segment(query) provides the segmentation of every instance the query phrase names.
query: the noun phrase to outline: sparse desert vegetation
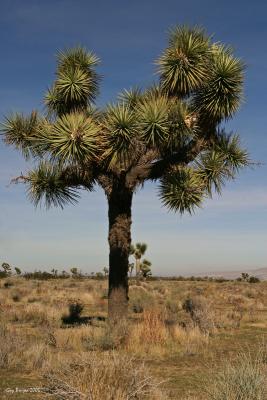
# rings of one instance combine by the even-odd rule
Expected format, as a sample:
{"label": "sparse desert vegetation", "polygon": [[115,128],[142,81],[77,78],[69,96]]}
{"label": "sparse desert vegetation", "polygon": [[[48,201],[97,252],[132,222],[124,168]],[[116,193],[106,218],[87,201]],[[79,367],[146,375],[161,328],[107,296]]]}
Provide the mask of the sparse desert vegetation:
{"label": "sparse desert vegetation", "polygon": [[130,280],[129,323],[121,322],[111,326],[107,319],[107,280],[75,277],[64,279],[57,278],[45,280],[27,279],[23,276],[8,276],[0,280],[0,361],[3,398],[11,398],[15,395],[3,392],[4,388],[27,387],[44,387],[50,393],[16,393],[17,399],[39,398],[111,400],[141,399],[226,400],[262,400],[266,398],[266,361],[265,336],[267,332],[267,282],[252,283],[245,281],[220,282],[184,280]]}

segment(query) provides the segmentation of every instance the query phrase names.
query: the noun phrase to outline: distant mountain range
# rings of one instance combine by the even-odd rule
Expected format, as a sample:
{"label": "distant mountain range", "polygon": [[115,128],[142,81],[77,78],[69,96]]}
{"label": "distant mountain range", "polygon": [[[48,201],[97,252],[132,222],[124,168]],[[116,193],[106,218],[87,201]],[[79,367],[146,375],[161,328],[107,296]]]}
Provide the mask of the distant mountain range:
{"label": "distant mountain range", "polygon": [[239,277],[240,277],[243,272],[256,277],[262,280],[267,280],[267,267],[263,268],[262,268],[247,270],[246,269],[238,271],[226,271],[206,272],[198,273],[194,274],[195,276],[204,277],[202,276],[217,277],[222,277],[226,279],[235,279]]}

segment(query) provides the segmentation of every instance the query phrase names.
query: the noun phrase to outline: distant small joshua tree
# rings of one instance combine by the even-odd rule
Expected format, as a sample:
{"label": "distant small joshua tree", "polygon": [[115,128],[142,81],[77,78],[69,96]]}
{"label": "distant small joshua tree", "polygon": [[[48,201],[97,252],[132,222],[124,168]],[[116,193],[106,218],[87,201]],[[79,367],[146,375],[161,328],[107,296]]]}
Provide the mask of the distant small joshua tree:
{"label": "distant small joshua tree", "polygon": [[20,268],[16,267],[14,268],[17,275],[21,275],[22,271],[21,272]]}
{"label": "distant small joshua tree", "polygon": [[77,277],[78,275],[78,271],[77,267],[74,267],[70,269],[70,271],[73,277]]}
{"label": "distant small joshua tree", "polygon": [[152,264],[151,262],[146,259],[144,259],[141,264],[140,267],[140,271],[143,277],[146,278],[147,278],[147,277],[152,275],[151,268],[150,268]]}
{"label": "distant small joshua tree", "polygon": [[248,281],[249,279],[249,274],[247,273],[242,273],[241,276],[242,281]]}
{"label": "distant small joshua tree", "polygon": [[4,271],[7,275],[11,275],[12,271],[11,267],[8,263],[4,262],[3,264],[2,262],[2,267]]}
{"label": "distant small joshua tree", "polygon": [[106,267],[103,268],[104,276],[107,277],[109,272],[109,271],[110,270]]}
{"label": "distant small joshua tree", "polygon": [[136,276],[138,276],[140,275],[140,271],[141,259],[142,257],[145,253],[147,249],[147,244],[145,243],[136,243],[136,245],[131,245],[130,249],[130,253],[135,259],[135,264]]}

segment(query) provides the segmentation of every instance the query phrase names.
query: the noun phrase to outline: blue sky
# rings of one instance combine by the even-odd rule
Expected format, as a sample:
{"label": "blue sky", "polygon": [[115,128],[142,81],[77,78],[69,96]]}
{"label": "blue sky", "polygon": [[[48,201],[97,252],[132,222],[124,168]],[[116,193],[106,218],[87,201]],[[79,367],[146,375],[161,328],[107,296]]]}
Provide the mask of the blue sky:
{"label": "blue sky", "polygon": [[[267,54],[266,50],[267,32],[267,4],[264,0],[248,1],[203,1],[190,0],[183,2],[172,0],[99,1],[72,0],[22,1],[14,0],[10,3],[0,0],[1,7],[0,20],[1,49],[0,78],[0,118],[12,111],[28,112],[33,109],[43,110],[42,96],[54,77],[55,55],[58,50],[80,44],[95,52],[102,60],[99,70],[103,77],[99,105],[112,100],[120,90],[137,84],[145,86],[156,79],[154,61],[160,54],[165,45],[168,29],[177,24],[203,25],[210,34],[214,34],[214,40],[231,44],[246,64],[245,101],[235,119],[227,123],[227,129],[240,133],[244,145],[249,149],[252,159],[261,162],[262,166],[242,172],[236,181],[227,185],[221,198],[216,197],[207,203],[191,217],[172,214],[162,207],[157,197],[156,186],[149,185],[135,196],[133,211],[133,241],[147,241],[149,248],[147,256],[152,262],[154,274],[177,274],[221,270],[236,270],[266,266],[267,196],[266,164],[267,160]],[[77,266],[88,272],[99,270],[108,263],[107,228],[107,209],[103,193],[99,190],[91,194],[83,195],[78,206],[68,206],[63,210],[54,209],[49,211],[35,208],[27,201],[23,186],[9,186],[10,179],[26,169],[26,163],[18,153],[0,142],[0,195],[1,201],[0,224],[0,262],[6,261],[25,270],[44,268],[67,268]]]}

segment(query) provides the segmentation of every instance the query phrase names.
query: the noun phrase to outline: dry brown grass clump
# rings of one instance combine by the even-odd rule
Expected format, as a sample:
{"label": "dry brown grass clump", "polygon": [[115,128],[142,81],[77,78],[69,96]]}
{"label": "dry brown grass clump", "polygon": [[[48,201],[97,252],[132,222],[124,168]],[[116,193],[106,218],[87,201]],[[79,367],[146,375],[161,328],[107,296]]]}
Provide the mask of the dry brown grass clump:
{"label": "dry brown grass clump", "polygon": [[218,372],[213,378],[214,383],[210,386],[208,386],[206,397],[207,400],[266,400],[267,396],[267,381],[266,358],[266,354],[260,350],[256,356],[247,351],[239,354],[236,360],[232,361],[226,361],[221,371]]}
{"label": "dry brown grass clump", "polygon": [[94,352],[89,354],[84,354],[74,357],[73,360],[65,360],[59,365],[45,374],[48,388],[54,399],[63,400],[85,400],[89,399],[98,400],[129,400],[131,399],[142,400],[146,399],[153,400],[167,399],[159,389],[159,385],[150,375],[143,364],[138,363],[133,359],[121,354],[112,352],[104,353],[98,353]]}

